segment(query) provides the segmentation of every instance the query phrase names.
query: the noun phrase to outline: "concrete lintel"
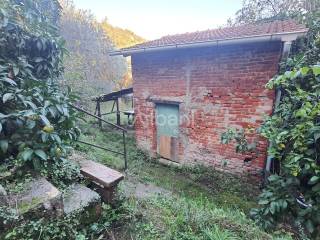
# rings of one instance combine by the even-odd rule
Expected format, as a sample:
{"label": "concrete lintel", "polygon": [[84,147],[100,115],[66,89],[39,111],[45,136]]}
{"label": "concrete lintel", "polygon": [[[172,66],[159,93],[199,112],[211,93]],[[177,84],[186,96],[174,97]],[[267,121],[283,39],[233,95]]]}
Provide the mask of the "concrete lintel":
{"label": "concrete lintel", "polygon": [[175,97],[169,98],[171,97],[164,97],[166,98],[162,97],[161,98],[159,97],[149,97],[147,100],[147,101],[152,102],[156,104],[170,104],[179,105],[184,102],[180,100]]}

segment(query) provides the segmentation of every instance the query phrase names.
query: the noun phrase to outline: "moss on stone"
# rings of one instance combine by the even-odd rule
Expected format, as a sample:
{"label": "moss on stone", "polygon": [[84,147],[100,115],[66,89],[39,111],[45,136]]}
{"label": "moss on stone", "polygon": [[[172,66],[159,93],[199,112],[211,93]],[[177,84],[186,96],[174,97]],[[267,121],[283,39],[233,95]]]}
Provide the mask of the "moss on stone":
{"label": "moss on stone", "polygon": [[40,205],[43,202],[41,198],[33,197],[35,198],[32,198],[31,202],[26,201],[24,202],[19,203],[18,205],[18,209],[21,214],[25,214],[26,213],[32,209],[37,208],[39,204]]}

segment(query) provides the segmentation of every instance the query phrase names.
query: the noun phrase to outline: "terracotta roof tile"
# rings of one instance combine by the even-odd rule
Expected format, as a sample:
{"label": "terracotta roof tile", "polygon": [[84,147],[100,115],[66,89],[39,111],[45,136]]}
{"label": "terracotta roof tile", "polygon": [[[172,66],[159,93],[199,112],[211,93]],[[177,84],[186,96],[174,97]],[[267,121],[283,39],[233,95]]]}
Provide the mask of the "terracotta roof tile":
{"label": "terracotta roof tile", "polygon": [[278,20],[278,21],[256,24],[251,24],[234,27],[229,27],[210,30],[200,31],[189,33],[165,36],[159,39],[150,41],[143,43],[127,48],[122,49],[123,51],[137,49],[147,48],[162,47],[171,45],[182,44],[190,44],[199,42],[203,42],[221,40],[225,40],[235,38],[247,38],[257,36],[286,33],[295,32],[300,32],[307,31],[307,28],[303,25],[296,22],[292,20],[286,20],[282,21]]}

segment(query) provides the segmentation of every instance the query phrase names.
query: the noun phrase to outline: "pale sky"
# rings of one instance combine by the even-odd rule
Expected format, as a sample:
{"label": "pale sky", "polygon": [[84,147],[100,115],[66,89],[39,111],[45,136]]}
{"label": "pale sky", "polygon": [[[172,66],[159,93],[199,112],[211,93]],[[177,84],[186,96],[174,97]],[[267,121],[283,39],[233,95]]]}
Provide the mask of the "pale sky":
{"label": "pale sky", "polygon": [[131,30],[137,34],[149,40],[155,39],[165,35],[190,32],[215,28],[225,24],[228,18],[233,16],[236,11],[240,9],[242,0],[74,0],[75,5],[79,8],[84,9],[90,9],[96,16],[100,20],[107,16],[110,23],[117,26]]}

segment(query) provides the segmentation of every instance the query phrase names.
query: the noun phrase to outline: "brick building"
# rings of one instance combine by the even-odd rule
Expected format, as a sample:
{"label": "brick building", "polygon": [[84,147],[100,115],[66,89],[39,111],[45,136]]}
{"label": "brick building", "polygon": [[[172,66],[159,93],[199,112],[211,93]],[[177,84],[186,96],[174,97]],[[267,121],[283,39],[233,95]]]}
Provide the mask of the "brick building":
{"label": "brick building", "polygon": [[259,128],[265,116],[272,113],[276,92],[265,89],[265,84],[277,73],[279,62],[290,49],[292,41],[307,32],[307,28],[290,20],[212,30],[168,36],[114,52],[110,55],[132,56],[133,85],[136,120],[135,124],[137,144],[154,155],[158,154],[165,159],[185,164],[199,163],[234,173],[243,173],[256,174],[265,168],[266,164],[268,142],[255,134],[250,134],[252,140],[258,141],[257,147],[259,154],[248,155],[236,154],[234,144],[224,145],[220,142],[221,134],[231,127],[236,128]]}

